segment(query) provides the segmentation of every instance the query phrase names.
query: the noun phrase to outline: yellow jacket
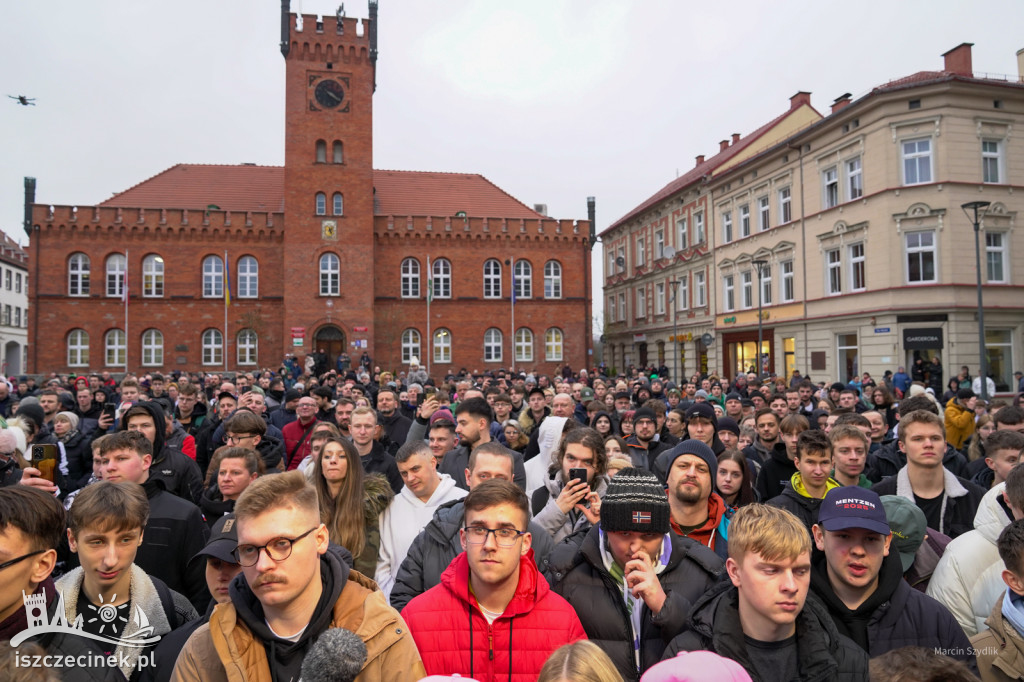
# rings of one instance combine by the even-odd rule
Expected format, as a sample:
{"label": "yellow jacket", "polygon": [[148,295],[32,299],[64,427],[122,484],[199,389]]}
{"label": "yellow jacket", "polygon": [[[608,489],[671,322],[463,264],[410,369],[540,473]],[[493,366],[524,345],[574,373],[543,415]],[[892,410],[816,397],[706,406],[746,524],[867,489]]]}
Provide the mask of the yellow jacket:
{"label": "yellow jacket", "polygon": [[956,450],[960,450],[967,439],[975,432],[975,415],[974,411],[960,405],[955,397],[947,402],[944,413],[944,418],[947,442]]}

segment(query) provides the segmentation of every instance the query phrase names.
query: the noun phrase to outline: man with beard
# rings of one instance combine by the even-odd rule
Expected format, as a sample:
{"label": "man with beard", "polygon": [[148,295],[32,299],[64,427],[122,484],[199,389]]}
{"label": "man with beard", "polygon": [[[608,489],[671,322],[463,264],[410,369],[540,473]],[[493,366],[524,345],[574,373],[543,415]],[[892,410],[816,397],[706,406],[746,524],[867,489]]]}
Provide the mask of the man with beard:
{"label": "man with beard", "polygon": [[398,394],[390,388],[384,388],[377,393],[377,406],[379,417],[379,422],[391,442],[401,444],[405,443],[412,420],[402,414],[398,409]]}
{"label": "man with beard", "polygon": [[350,438],[350,428],[351,418],[355,405],[354,401],[348,398],[342,397],[336,401],[334,413],[334,422],[343,437]]}
{"label": "man with beard", "polygon": [[627,438],[626,442],[629,447],[629,453],[634,467],[659,472],[655,466],[655,462],[661,452],[667,449],[666,445],[655,439],[658,430],[656,413],[648,407],[643,407],[635,411],[634,418],[634,433]]}
{"label": "man with beard", "polygon": [[[450,475],[459,487],[469,491],[469,488],[465,473],[468,467],[470,453],[481,445],[491,441],[490,426],[492,419],[492,410],[484,398],[475,397],[461,401],[455,411],[456,432],[459,437],[460,446],[445,454],[437,471]],[[526,480],[524,462],[522,454],[512,451],[514,466],[514,482],[525,490]]]}
{"label": "man with beard", "polygon": [[734,512],[713,489],[714,478],[718,468],[717,458],[709,446],[693,439],[684,441],[658,457],[659,468],[667,473],[668,495],[671,514],[670,525],[675,534],[689,538],[708,547],[724,560],[728,557],[728,527]]}

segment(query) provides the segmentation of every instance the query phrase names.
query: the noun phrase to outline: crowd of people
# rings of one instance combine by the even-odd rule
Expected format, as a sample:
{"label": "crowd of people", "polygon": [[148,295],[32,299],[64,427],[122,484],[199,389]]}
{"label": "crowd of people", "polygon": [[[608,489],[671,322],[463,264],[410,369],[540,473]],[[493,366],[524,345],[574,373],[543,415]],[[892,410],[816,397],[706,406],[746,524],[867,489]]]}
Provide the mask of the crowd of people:
{"label": "crowd of people", "polygon": [[1024,467],[1016,466],[1024,448],[1023,396],[981,401],[965,372],[939,396],[929,377],[887,372],[878,384],[867,373],[845,383],[778,377],[697,375],[674,382],[652,370],[615,376],[564,367],[552,376],[501,369],[431,377],[417,362],[397,374],[371,367],[365,353],[354,371],[347,357],[331,370],[325,357],[261,372],[62,376],[0,381],[0,679],[281,681],[466,679],[553,682],[707,680],[1024,680]]}

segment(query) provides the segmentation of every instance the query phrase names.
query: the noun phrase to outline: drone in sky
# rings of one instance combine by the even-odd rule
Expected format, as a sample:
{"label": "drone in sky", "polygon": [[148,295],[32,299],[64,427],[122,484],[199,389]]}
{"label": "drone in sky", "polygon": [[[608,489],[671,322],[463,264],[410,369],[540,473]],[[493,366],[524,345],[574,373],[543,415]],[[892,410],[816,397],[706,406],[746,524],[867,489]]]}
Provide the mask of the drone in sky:
{"label": "drone in sky", "polygon": [[35,98],[31,98],[24,95],[14,96],[8,95],[9,98],[15,100],[19,104],[23,106],[35,106]]}

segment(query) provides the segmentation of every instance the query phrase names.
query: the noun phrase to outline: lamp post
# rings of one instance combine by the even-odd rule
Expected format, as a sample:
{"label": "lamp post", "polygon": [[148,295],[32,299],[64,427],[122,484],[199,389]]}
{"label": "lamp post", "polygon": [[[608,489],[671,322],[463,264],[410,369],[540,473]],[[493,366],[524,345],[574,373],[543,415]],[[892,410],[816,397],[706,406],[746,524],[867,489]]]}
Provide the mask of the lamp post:
{"label": "lamp post", "polygon": [[985,332],[982,285],[982,277],[979,236],[980,225],[979,218],[979,211],[988,207],[991,203],[987,201],[974,201],[960,205],[967,217],[972,223],[974,231],[974,241],[976,256],[976,276],[979,352],[980,391],[982,400],[988,400],[987,384],[988,378],[987,355],[985,345]]}
{"label": "lamp post", "polygon": [[758,342],[756,354],[757,370],[758,379],[763,379],[762,349],[763,339],[763,331],[762,310],[763,288],[762,278],[763,270],[767,265],[768,261],[764,259],[757,259],[752,262],[757,269],[758,281]]}
{"label": "lamp post", "polygon": [[674,278],[669,281],[671,288],[670,304],[673,308],[673,335],[674,351],[673,378],[677,386],[681,385],[680,377],[679,358],[679,348],[677,322],[678,316],[678,308],[676,301],[680,280]]}

